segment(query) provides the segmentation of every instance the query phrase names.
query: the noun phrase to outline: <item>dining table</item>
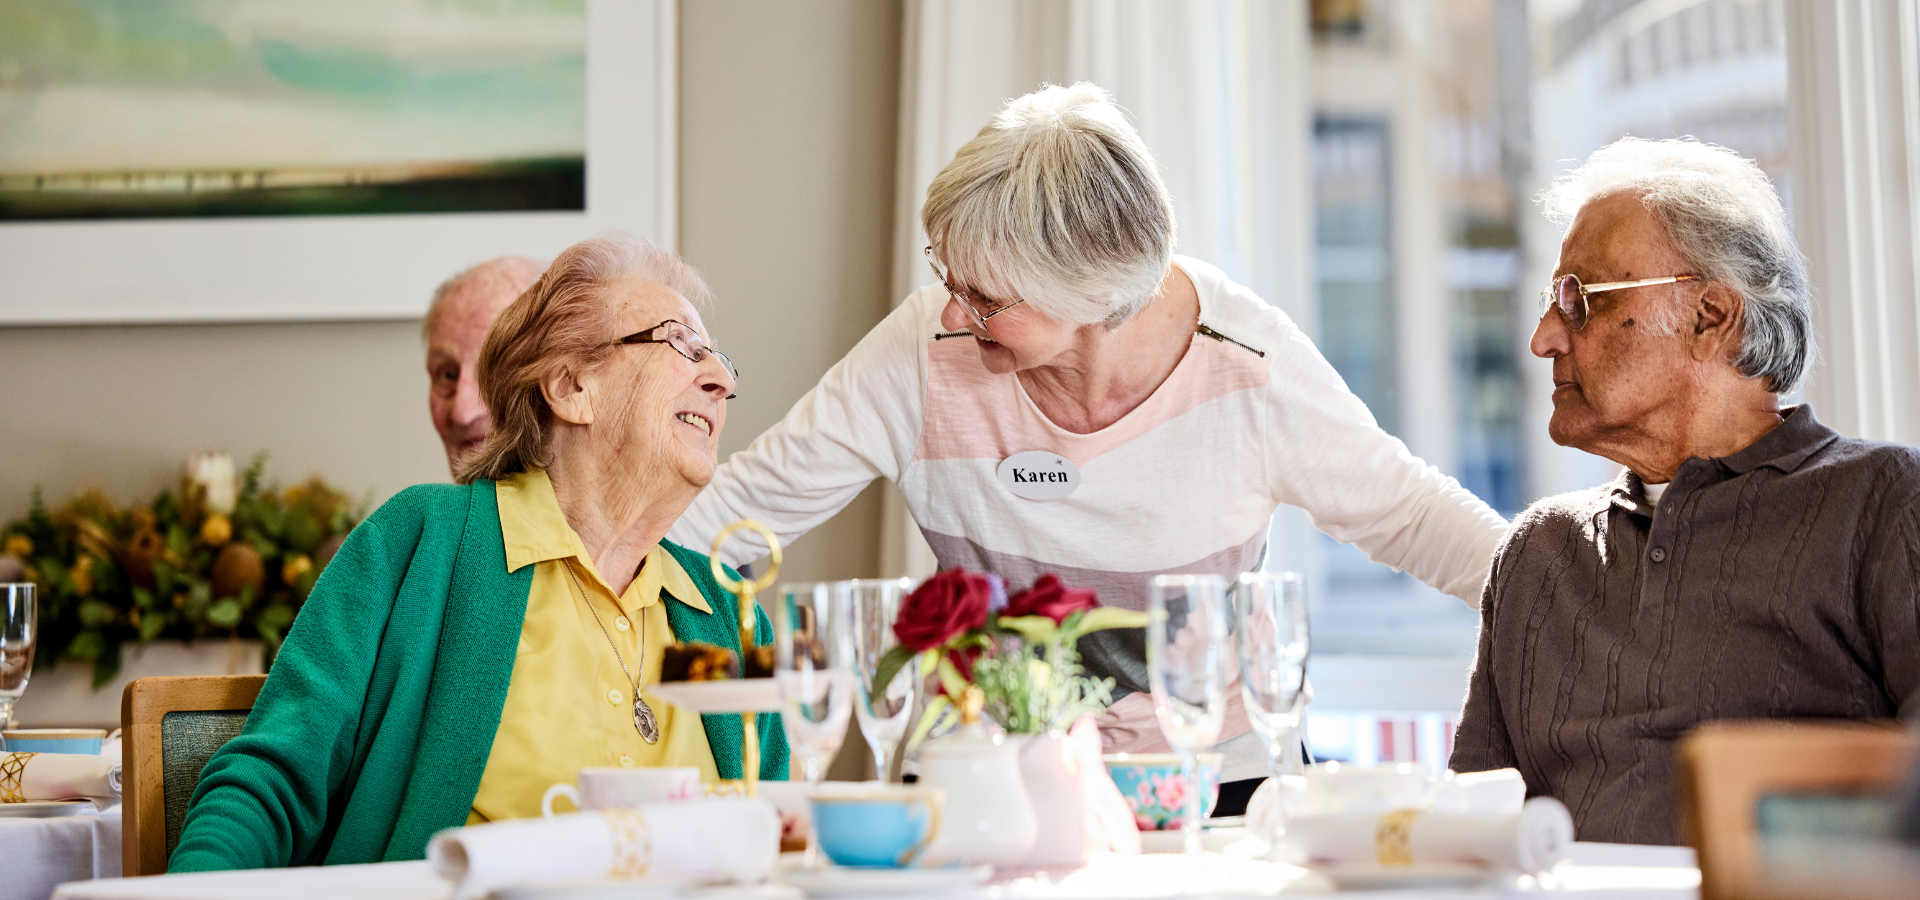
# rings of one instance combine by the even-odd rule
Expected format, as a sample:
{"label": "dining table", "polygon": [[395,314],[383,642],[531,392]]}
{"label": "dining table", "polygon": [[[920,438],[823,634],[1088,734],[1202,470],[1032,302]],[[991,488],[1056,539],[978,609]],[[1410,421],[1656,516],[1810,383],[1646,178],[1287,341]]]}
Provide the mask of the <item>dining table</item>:
{"label": "dining table", "polygon": [[[1084,867],[1068,870],[1008,871],[978,885],[917,896],[990,900],[1126,900],[1169,897],[1246,898],[1332,893],[1409,900],[1416,898],[1499,898],[1563,894],[1583,900],[1699,900],[1699,873],[1691,849],[1576,842],[1569,857],[1545,875],[1494,879],[1478,884],[1421,884],[1415,878],[1381,891],[1342,891],[1317,872],[1263,859],[1264,844],[1253,839],[1203,855],[1095,853]],[[426,861],[101,879],[65,883],[53,893],[54,900],[330,900],[349,897],[364,900],[453,900],[456,885],[438,876]],[[614,900],[618,898],[765,898],[769,900],[802,900],[808,895],[776,876],[763,883],[747,885],[682,885],[636,882],[602,882],[534,887],[503,893],[510,900]]]}
{"label": "dining table", "polygon": [[81,879],[117,878],[122,872],[122,818],[120,805],[96,812],[90,807],[80,813],[47,818],[0,816],[0,900],[46,900],[60,884]]}
{"label": "dining table", "polygon": [[[0,806],[0,900],[46,900],[59,884],[84,879],[118,878],[122,872],[122,808],[116,796],[99,800],[104,808],[91,803],[71,803],[65,809],[22,816],[22,808],[11,804]],[[120,761],[121,743],[118,734],[108,735],[98,754],[116,765]]]}

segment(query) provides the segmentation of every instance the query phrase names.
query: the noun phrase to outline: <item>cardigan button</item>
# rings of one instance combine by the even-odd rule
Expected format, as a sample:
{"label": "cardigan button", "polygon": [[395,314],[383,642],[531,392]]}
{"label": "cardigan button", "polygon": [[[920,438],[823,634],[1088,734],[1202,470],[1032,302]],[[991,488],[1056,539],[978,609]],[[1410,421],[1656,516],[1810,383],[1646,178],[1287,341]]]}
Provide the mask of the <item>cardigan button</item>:
{"label": "cardigan button", "polygon": [[1650,552],[1650,556],[1653,562],[1657,563],[1664,562],[1668,554],[1666,549],[1662,547],[1654,547]]}
{"label": "cardigan button", "polygon": [[607,693],[607,698],[609,703],[617,706],[622,703],[623,697],[621,691],[614,689],[610,689]]}
{"label": "cardigan button", "polygon": [[624,616],[616,617],[615,624],[616,629],[624,632],[629,630],[631,625],[628,619]]}

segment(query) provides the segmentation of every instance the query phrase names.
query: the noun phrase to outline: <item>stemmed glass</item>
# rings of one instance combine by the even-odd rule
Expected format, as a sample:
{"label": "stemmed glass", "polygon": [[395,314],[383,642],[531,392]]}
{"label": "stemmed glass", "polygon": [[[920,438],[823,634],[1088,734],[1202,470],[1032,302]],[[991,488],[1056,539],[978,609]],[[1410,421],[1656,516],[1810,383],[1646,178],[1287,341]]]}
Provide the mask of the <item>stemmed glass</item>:
{"label": "stemmed glass", "polygon": [[1304,690],[1310,642],[1305,581],[1296,573],[1248,572],[1239,576],[1235,594],[1235,644],[1242,695],[1252,726],[1266,741],[1272,776],[1303,774],[1299,732],[1305,705]]}
{"label": "stemmed glass", "polygon": [[0,728],[11,727],[13,706],[24,693],[31,673],[36,637],[35,618],[36,614],[35,585],[31,583],[0,583]]}
{"label": "stemmed glass", "polygon": [[1200,854],[1203,798],[1199,794],[1197,755],[1217,743],[1224,719],[1233,658],[1229,645],[1229,610],[1224,579],[1212,574],[1156,575],[1150,583],[1146,648],[1151,692],[1160,729],[1181,759],[1186,792],[1182,826],[1186,854]]}
{"label": "stemmed glass", "polygon": [[903,578],[844,582],[851,596],[858,694],[854,709],[862,733],[873,751],[878,781],[887,782],[894,751],[905,735],[913,705],[917,672],[914,666],[903,666],[889,685],[875,685],[873,681],[880,658],[898,643],[892,628],[905,597],[913,588],[913,580]]}
{"label": "stemmed glass", "polygon": [[[783,727],[793,754],[800,762],[810,794],[817,789],[832,758],[842,744],[853,706],[855,664],[850,592],[844,583],[818,583],[784,584],[778,589],[774,612],[775,652],[774,675],[781,699]],[[818,867],[818,839],[810,837],[805,864],[809,867]]]}

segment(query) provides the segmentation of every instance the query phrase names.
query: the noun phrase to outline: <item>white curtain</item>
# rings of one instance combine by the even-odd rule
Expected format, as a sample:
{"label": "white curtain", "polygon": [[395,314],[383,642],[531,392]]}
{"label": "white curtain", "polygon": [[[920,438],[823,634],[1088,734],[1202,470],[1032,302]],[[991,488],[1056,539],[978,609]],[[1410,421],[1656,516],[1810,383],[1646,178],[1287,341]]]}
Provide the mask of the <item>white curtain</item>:
{"label": "white curtain", "polygon": [[1825,423],[1850,436],[1920,445],[1920,232],[1914,219],[1920,208],[1920,21],[1915,0],[1789,0],[1787,33],[1790,72],[1789,125],[1795,182],[1794,212],[1799,243],[1809,258],[1819,355],[1805,394]]}
{"label": "white curtain", "polygon": [[[1175,202],[1180,252],[1205,259],[1290,314],[1310,334],[1318,333],[1311,264],[1309,157],[1308,21],[1305,0],[908,0],[905,15],[894,288],[897,299],[933,278],[920,253],[927,243],[919,214],[930,180],[1008,100],[1051,83],[1095,82],[1115,94],[1156,156]],[[882,564],[891,573],[923,576],[934,571],[933,558],[896,495],[889,493]],[[1290,510],[1276,521],[1274,557],[1290,568],[1317,571],[1318,551],[1304,516]]]}

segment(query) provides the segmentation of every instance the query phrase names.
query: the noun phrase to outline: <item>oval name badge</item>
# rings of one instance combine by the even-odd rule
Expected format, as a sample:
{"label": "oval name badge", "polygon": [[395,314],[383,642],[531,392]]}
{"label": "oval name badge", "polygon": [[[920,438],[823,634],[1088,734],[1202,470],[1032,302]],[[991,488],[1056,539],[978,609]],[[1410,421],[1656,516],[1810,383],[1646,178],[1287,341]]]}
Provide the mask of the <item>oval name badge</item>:
{"label": "oval name badge", "polygon": [[1016,453],[1004,459],[997,469],[998,479],[1006,489],[1015,495],[1029,500],[1049,500],[1064,497],[1072,493],[1080,484],[1081,474],[1076,465],[1061,455],[1048,451],[1035,450]]}

